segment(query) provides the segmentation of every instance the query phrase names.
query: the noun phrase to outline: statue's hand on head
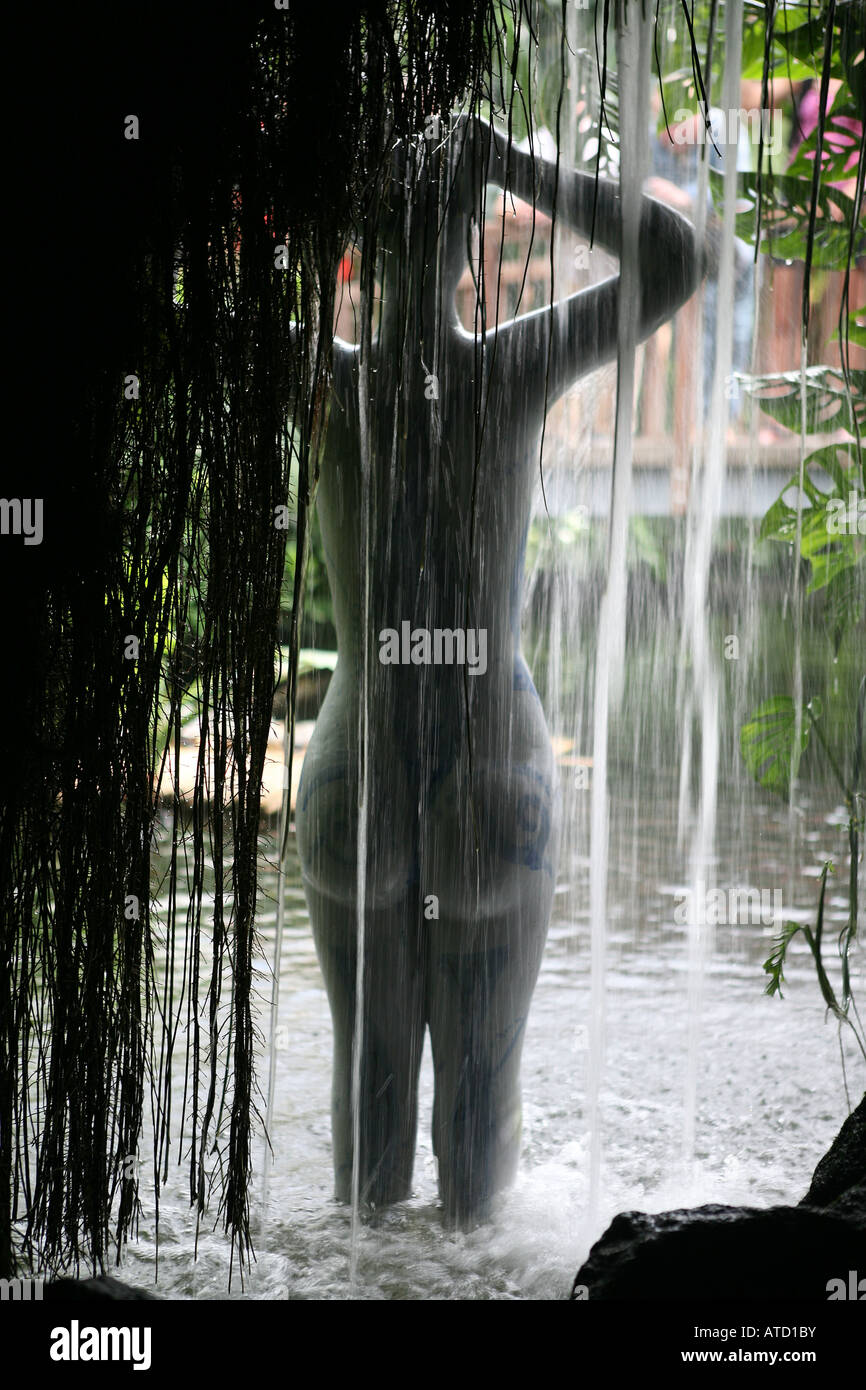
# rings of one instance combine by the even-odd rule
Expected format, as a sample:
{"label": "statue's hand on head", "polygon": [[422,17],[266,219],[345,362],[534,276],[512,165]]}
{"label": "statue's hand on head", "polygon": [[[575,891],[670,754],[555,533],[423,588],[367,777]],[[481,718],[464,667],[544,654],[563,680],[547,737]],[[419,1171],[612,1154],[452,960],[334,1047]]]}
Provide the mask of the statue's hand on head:
{"label": "statue's hand on head", "polygon": [[[455,118],[448,141],[451,181],[448,204],[456,215],[479,209],[486,184],[499,185],[508,195],[521,200],[615,255],[620,253],[622,225],[619,185],[544,158],[530,140],[528,149],[517,147],[505,133],[478,117],[462,115]],[[548,404],[578,378],[616,358],[619,274],[544,307],[491,329],[488,336],[499,338],[498,350],[521,365],[543,362]],[[698,285],[702,269],[692,225],[679,212],[652,197],[644,197],[639,239],[641,294],[638,321],[638,341],[644,341],[689,298]]]}

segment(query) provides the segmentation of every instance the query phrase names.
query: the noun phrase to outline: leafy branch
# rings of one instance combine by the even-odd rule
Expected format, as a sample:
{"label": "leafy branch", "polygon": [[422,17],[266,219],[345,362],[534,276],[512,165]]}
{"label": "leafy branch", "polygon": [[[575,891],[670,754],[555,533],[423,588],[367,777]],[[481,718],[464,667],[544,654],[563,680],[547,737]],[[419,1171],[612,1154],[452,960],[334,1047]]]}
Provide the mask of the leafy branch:
{"label": "leafy branch", "polygon": [[812,699],[803,709],[809,721],[802,726],[800,749],[794,747],[795,723],[793,701],[788,697],[777,697],[767,702],[741,731],[741,746],[746,763],[759,784],[781,792],[787,791],[789,773],[808,743],[810,732],[814,732],[846,800],[850,862],[847,920],[837,940],[841,967],[841,1002],[824,967],[822,953],[827,877],[836,870],[832,861],[825,861],[821,871],[817,915],[814,933],[809,925],[788,920],[776,940],[763,968],[770,977],[765,993],[781,997],[787,952],[795,936],[802,933],[812,954],[821,993],[828,1011],[836,1018],[841,1028],[848,1025],[866,1062],[866,1036],[851,987],[850,954],[857,935],[858,905],[858,867],[861,837],[864,827],[864,794],[856,789],[863,763],[863,734],[866,679],[864,675],[858,696],[852,785],[847,784],[835,756],[818,723],[822,712],[820,702]]}

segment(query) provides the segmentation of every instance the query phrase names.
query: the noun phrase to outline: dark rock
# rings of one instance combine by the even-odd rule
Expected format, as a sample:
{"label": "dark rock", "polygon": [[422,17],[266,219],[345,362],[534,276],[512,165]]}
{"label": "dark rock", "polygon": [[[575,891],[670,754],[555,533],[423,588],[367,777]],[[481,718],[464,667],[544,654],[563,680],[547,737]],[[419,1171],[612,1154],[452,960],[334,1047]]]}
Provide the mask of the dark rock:
{"label": "dark rock", "polygon": [[866,1094],[858,1106],[847,1118],[828,1152],[819,1162],[815,1170],[810,1188],[801,1204],[823,1209],[866,1226]]}
{"label": "dark rock", "polygon": [[850,1270],[866,1272],[866,1096],[846,1120],[828,1153],[818,1162],[809,1191],[798,1207],[780,1206],[764,1210],[713,1205],[652,1215],[635,1212],[618,1215],[592,1250],[575,1278],[575,1289],[586,1287],[590,1299],[826,1299],[829,1280],[846,1279]]}
{"label": "dark rock", "polygon": [[635,1212],[618,1215],[594,1247],[576,1277],[575,1286],[586,1286],[589,1299],[827,1299],[828,1280],[847,1277],[849,1269],[866,1268],[866,1236],[861,1228],[837,1216],[804,1207],[776,1207],[765,1210],[711,1205],[653,1215]]}
{"label": "dark rock", "polygon": [[133,1301],[150,1300],[157,1301],[157,1296],[142,1289],[124,1284],[111,1275],[83,1280],[63,1278],[45,1283],[43,1297],[45,1301]]}

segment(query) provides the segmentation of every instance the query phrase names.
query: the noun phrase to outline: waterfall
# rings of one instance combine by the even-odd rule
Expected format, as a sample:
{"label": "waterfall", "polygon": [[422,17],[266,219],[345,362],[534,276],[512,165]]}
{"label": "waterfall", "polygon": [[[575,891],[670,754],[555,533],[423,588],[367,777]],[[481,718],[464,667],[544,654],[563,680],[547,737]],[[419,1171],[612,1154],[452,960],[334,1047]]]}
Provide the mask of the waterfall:
{"label": "waterfall", "polygon": [[[685,722],[688,728],[696,718],[699,724],[700,750],[698,813],[690,850],[691,891],[688,930],[688,1034],[682,1154],[687,1171],[691,1168],[694,1155],[705,965],[712,949],[712,929],[700,920],[706,915],[694,910],[713,873],[718,779],[721,687],[717,654],[712,645],[707,607],[708,585],[713,538],[720,513],[726,463],[726,434],[728,411],[725,387],[730,373],[733,336],[734,284],[734,244],[738,135],[737,122],[726,118],[721,148],[724,162],[724,208],[717,297],[715,354],[708,427],[704,433],[702,417],[698,421],[700,467],[690,494],[684,577],[684,610],[680,655],[682,676],[686,679]],[[734,0],[725,7],[725,59],[722,100],[725,114],[739,109],[742,14],[742,0]],[[706,202],[707,161],[704,157],[698,191],[698,236],[702,236]],[[689,772],[684,754],[682,786]],[[692,745],[688,741],[685,752],[690,758]],[[708,144],[701,146],[706,157]]]}
{"label": "waterfall", "polygon": [[361,301],[361,348],[359,360],[359,399],[361,494],[360,558],[363,600],[361,609],[364,628],[359,640],[362,654],[361,689],[358,718],[358,746],[359,752],[356,908],[357,942],[354,1029],[352,1056],[352,1148],[350,1285],[354,1291],[356,1285],[360,1234],[361,1088],[364,1035],[366,906],[367,890],[369,721],[370,677],[370,635],[367,631],[370,602],[371,450],[369,363],[373,311],[370,276],[364,284]]}
{"label": "waterfall", "polygon": [[621,702],[624,674],[627,581],[627,547],[632,488],[632,435],[636,348],[641,288],[638,252],[643,179],[646,166],[650,21],[632,5],[630,13],[622,9],[616,33],[621,113],[620,131],[621,147],[620,179],[622,222],[618,308],[616,421],[606,583],[598,621],[593,712],[593,771],[591,795],[591,1003],[587,1113],[590,1137],[589,1223],[597,1217],[600,1199],[603,1128],[600,1101],[605,1052],[607,899],[609,828],[607,777],[609,718]]}

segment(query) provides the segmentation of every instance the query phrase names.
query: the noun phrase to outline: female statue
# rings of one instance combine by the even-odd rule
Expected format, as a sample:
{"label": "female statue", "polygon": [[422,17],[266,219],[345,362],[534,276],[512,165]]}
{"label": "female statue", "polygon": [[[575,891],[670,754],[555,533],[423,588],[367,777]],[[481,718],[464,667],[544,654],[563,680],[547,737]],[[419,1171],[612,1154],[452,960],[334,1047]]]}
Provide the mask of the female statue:
{"label": "female statue", "polygon": [[[618,276],[536,311],[472,334],[461,327],[454,298],[489,183],[552,214],[556,166],[519,150],[484,122],[460,118],[442,141],[398,149],[380,247],[381,314],[365,373],[359,346],[334,340],[333,391],[318,497],[340,655],[304,764],[295,817],[305,888],[334,1024],[332,1118],[337,1197],[351,1198],[353,1150],[352,1067],[357,971],[360,693],[365,652],[370,681],[366,746],[367,851],[365,860],[363,1014],[359,1115],[361,1202],[376,1209],[410,1194],[417,1119],[417,1086],[425,1029],[430,1030],[435,1076],[433,1135],[443,1207],[448,1220],[464,1225],[486,1217],[491,1197],[515,1174],[521,1138],[519,1068],[528,1009],[539,969],[554,891],[559,833],[557,774],[543,710],[519,647],[525,544],[544,413],[575,380],[616,357]],[[692,229],[677,213],[644,198],[640,243],[642,285],[638,336],[645,339],[693,293],[699,273]],[[596,191],[592,176],[559,168],[555,218],[589,236]],[[597,190],[595,241],[616,253],[620,234],[619,190],[602,181]],[[368,573],[364,575],[363,467],[369,469]],[[499,287],[486,286],[491,308]]]}

